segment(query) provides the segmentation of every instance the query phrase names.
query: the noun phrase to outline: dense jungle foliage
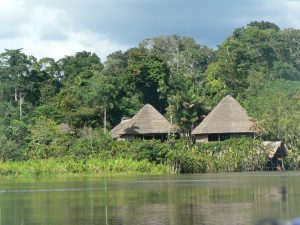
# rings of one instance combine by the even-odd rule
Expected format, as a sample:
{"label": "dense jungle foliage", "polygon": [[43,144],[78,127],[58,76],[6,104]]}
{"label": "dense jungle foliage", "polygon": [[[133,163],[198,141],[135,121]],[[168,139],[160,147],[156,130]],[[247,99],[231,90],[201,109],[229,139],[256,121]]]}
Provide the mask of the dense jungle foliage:
{"label": "dense jungle foliage", "polygon": [[[223,97],[228,94],[236,98],[246,109],[256,122],[259,138],[266,140],[283,140],[291,151],[290,157],[295,169],[300,159],[300,30],[290,28],[281,30],[277,25],[269,22],[252,22],[246,26],[238,29],[214,50],[200,44],[190,37],[164,36],[144,40],[139,45],[124,52],[117,51],[109,55],[104,63],[96,54],[83,51],[71,56],[67,56],[57,61],[51,58],[37,59],[33,56],[27,55],[20,49],[7,49],[0,56],[0,160],[5,161],[52,159],[66,157],[86,159],[90,157],[106,158],[111,157],[125,158],[129,155],[136,161],[146,160],[153,163],[172,165],[180,160],[182,172],[230,171],[240,170],[231,165],[208,166],[207,158],[195,153],[196,149],[205,147],[192,147],[187,144],[181,146],[180,150],[168,151],[160,160],[161,148],[171,143],[155,144],[150,152],[149,147],[142,148],[143,142],[117,143],[113,142],[106,131],[120,122],[123,117],[132,117],[145,103],[150,103],[180,128],[185,138],[189,139],[191,131],[218,102]],[[182,163],[190,156],[190,164],[196,164],[190,169]],[[126,151],[132,150],[132,154],[122,154],[122,148]],[[257,169],[260,165],[254,165],[253,169]],[[216,148],[208,145],[207,149]],[[117,148],[113,145],[124,145]],[[178,145],[183,141],[175,141]],[[140,152],[135,155],[136,148]]]}

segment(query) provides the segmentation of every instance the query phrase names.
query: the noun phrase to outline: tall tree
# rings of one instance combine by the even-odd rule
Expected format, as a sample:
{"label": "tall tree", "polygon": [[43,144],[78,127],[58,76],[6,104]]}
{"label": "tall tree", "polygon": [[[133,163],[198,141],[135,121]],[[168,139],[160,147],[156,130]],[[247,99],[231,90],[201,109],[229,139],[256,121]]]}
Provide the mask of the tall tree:
{"label": "tall tree", "polygon": [[14,101],[18,103],[18,109],[20,121],[24,115],[23,106],[27,98],[28,99],[34,100],[30,103],[35,103],[38,90],[35,87],[36,78],[37,74],[35,69],[36,61],[35,57],[25,55],[22,51],[22,49],[17,49],[15,50],[7,50],[0,55],[0,76],[0,80],[2,85],[2,91],[6,92],[7,97],[6,98],[10,101]]}
{"label": "tall tree", "polygon": [[163,113],[167,104],[167,100],[166,96],[170,74],[170,72],[165,62],[158,56],[150,52],[143,48],[134,48],[127,51],[128,58],[128,62],[123,80],[126,85],[126,89],[130,92],[135,92],[139,94],[142,104],[150,103],[157,109]]}
{"label": "tall tree", "polygon": [[86,78],[90,77],[92,76],[91,71],[92,70],[97,70],[101,71],[103,68],[103,66],[101,62],[99,57],[94,53],[83,51],[82,52],[78,52],[73,56],[67,56],[63,58],[58,61],[58,64],[60,67],[62,79],[67,82],[73,82],[76,77],[80,75]]}
{"label": "tall tree", "polygon": [[172,75],[173,74],[179,71],[185,73],[187,72],[192,73],[202,73],[206,70],[208,63],[212,61],[214,57],[214,53],[213,50],[199,44],[191,37],[182,37],[175,35],[170,36],[162,36],[145,40],[140,43],[140,48],[145,48],[153,52],[163,58],[163,59],[170,67]]}

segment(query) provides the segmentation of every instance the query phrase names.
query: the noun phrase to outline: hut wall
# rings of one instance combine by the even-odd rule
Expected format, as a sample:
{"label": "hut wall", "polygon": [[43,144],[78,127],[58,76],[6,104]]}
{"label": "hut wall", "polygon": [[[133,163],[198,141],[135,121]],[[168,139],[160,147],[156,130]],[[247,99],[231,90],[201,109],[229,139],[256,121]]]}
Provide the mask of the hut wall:
{"label": "hut wall", "polygon": [[167,140],[168,134],[137,134],[133,135],[121,135],[120,139],[125,140],[141,139],[142,140],[160,140],[162,141]]}
{"label": "hut wall", "polygon": [[135,136],[133,135],[121,135],[120,140],[130,140],[135,139]]}
{"label": "hut wall", "polygon": [[227,134],[232,138],[246,138],[246,137],[250,138],[254,138],[254,136],[255,138],[254,133],[235,133],[231,134]]}
{"label": "hut wall", "polygon": [[233,138],[240,138],[245,137],[254,138],[254,133],[218,133],[214,134],[199,134],[195,135],[195,139],[197,143],[209,142],[222,141]]}
{"label": "hut wall", "polygon": [[208,142],[208,135],[204,134],[200,134],[202,135],[197,135],[196,134],[195,139],[197,143],[202,143],[200,142],[204,143],[203,142],[205,143]]}
{"label": "hut wall", "polygon": [[165,134],[161,133],[163,134],[147,134],[141,135],[141,138],[144,140],[163,140],[161,141],[167,140],[168,134]]}
{"label": "hut wall", "polygon": [[117,137],[119,138],[114,138],[115,140],[119,141],[123,141],[127,140],[123,137]]}

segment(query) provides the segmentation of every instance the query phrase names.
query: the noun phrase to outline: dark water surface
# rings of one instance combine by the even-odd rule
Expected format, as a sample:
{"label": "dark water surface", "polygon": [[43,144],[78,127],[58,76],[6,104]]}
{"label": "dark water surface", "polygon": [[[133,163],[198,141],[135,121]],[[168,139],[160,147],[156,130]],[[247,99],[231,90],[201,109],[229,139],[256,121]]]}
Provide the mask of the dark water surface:
{"label": "dark water surface", "polygon": [[102,178],[96,177],[64,178],[19,179],[5,178],[0,179],[0,225],[50,224],[61,225],[81,225],[85,224],[118,225],[188,225],[202,224],[206,225],[229,224],[253,224],[261,218],[270,216],[285,219],[300,216],[300,172],[256,172],[251,173],[202,174],[161,176],[130,176]]}

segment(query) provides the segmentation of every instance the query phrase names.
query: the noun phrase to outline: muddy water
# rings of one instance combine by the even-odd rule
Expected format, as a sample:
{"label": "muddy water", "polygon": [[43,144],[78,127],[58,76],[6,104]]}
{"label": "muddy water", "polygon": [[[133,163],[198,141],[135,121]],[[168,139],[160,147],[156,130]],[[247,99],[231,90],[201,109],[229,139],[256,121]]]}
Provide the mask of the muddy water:
{"label": "muddy water", "polygon": [[300,172],[257,172],[251,173],[201,174],[161,176],[137,176],[99,177],[57,178],[21,179],[4,178],[0,179],[0,225],[51,224],[81,225],[85,224],[118,225],[188,225],[201,224],[205,225],[228,224],[254,224],[262,218],[271,217],[282,219],[287,219],[300,216]]}

